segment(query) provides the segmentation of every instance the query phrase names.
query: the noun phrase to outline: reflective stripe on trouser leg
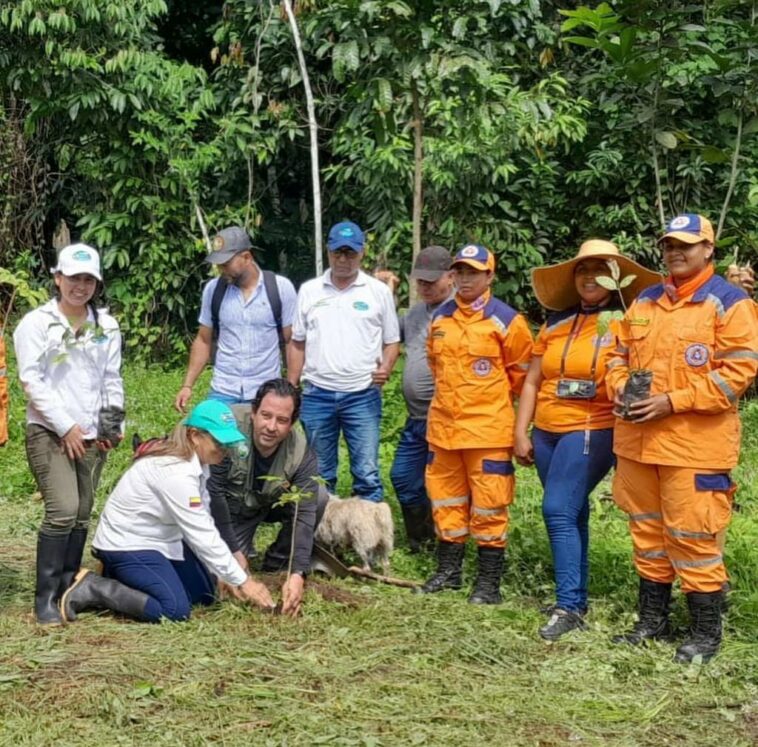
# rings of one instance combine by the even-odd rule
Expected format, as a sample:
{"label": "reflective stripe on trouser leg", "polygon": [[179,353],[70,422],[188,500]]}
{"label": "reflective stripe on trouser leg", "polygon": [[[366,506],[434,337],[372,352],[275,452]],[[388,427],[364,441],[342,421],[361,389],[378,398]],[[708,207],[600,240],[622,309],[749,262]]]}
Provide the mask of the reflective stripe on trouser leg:
{"label": "reflective stripe on trouser leg", "polygon": [[654,465],[644,464],[618,456],[613,485],[613,497],[619,508],[629,515],[629,527],[634,549],[633,563],[640,577],[660,583],[672,583],[675,577],[675,571],[668,556],[660,497],[658,468]]}
{"label": "reflective stripe on trouser leg", "polygon": [[431,504],[437,538],[450,542],[464,543],[469,535],[469,486],[463,461],[461,456],[463,452],[458,450],[445,450],[431,445],[426,470],[426,488]]}
{"label": "reflective stripe on trouser leg", "polygon": [[511,449],[468,449],[462,452],[471,492],[470,534],[479,546],[502,548],[506,546],[509,517],[508,508],[513,499],[515,483]]}
{"label": "reflective stripe on trouser leg", "polygon": [[683,592],[718,592],[728,578],[722,555],[722,547],[719,543],[719,536],[726,528],[730,520],[733,496],[736,489],[726,471],[678,467],[660,467],[663,521],[665,528],[666,549],[675,571],[680,579]]}

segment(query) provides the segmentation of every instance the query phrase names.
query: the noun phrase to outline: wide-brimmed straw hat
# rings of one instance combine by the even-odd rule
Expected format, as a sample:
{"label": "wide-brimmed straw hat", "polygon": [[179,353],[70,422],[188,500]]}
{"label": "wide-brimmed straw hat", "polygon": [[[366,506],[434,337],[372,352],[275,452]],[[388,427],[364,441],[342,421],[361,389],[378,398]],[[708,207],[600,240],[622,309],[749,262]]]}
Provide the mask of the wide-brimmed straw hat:
{"label": "wide-brimmed straw hat", "polygon": [[623,255],[615,244],[606,240],[592,239],[583,243],[575,257],[569,260],[549,266],[534,268],[531,272],[532,286],[536,297],[542,306],[549,310],[562,311],[580,303],[581,299],[574,283],[574,273],[576,265],[586,259],[614,259],[620,267],[622,279],[629,275],[636,275],[634,281],[621,291],[627,305],[645,288],[662,281],[662,276],[658,273],[647,269],[630,258]]}

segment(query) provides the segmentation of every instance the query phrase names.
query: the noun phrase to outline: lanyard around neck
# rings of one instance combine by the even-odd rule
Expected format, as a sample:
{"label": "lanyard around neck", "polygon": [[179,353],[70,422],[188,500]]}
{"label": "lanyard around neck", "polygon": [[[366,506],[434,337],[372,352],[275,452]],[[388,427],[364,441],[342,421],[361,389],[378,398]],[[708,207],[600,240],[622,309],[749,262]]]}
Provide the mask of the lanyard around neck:
{"label": "lanyard around neck", "polygon": [[[566,360],[572,340],[578,331],[580,316],[582,316],[582,325],[587,318],[589,314],[578,311],[575,316],[561,356],[560,373],[560,378],[564,378]],[[594,347],[594,351],[591,368],[591,380],[594,381],[601,342],[601,336],[596,334],[596,339]]]}

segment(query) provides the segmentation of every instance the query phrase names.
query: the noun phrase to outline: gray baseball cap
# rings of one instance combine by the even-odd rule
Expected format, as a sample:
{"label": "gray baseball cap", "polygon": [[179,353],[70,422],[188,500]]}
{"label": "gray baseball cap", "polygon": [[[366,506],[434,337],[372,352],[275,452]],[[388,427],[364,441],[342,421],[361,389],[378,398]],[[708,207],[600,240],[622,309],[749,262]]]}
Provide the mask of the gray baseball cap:
{"label": "gray baseball cap", "polygon": [[410,275],[411,279],[419,279],[429,282],[433,282],[439,279],[445,272],[449,271],[452,263],[452,258],[449,251],[444,247],[436,245],[432,245],[421,250],[415,260],[412,271]]}
{"label": "gray baseball cap", "polygon": [[228,261],[235,256],[239,252],[252,249],[252,245],[246,230],[239,226],[233,226],[222,229],[212,240],[213,251],[206,256],[206,261],[212,264],[222,264]]}

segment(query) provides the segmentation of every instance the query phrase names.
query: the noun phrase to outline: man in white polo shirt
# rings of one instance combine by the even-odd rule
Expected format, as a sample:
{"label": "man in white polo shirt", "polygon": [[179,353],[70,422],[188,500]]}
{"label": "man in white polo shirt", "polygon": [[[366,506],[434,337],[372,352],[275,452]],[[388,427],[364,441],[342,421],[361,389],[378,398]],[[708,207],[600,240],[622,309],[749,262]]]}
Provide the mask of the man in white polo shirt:
{"label": "man in white polo shirt", "polygon": [[288,376],[295,386],[303,378],[301,419],[310,443],[317,455],[320,473],[333,493],[336,485],[339,434],[341,430],[348,447],[354,493],[367,500],[382,501],[383,490],[378,467],[379,428],[381,417],[381,386],[388,380],[399,353],[399,327],[391,291],[385,284],[361,271],[360,267],[364,252],[364,234],[353,222],[341,222],[330,228],[327,244],[330,268],[322,276],[304,283],[300,289],[293,323]]}

